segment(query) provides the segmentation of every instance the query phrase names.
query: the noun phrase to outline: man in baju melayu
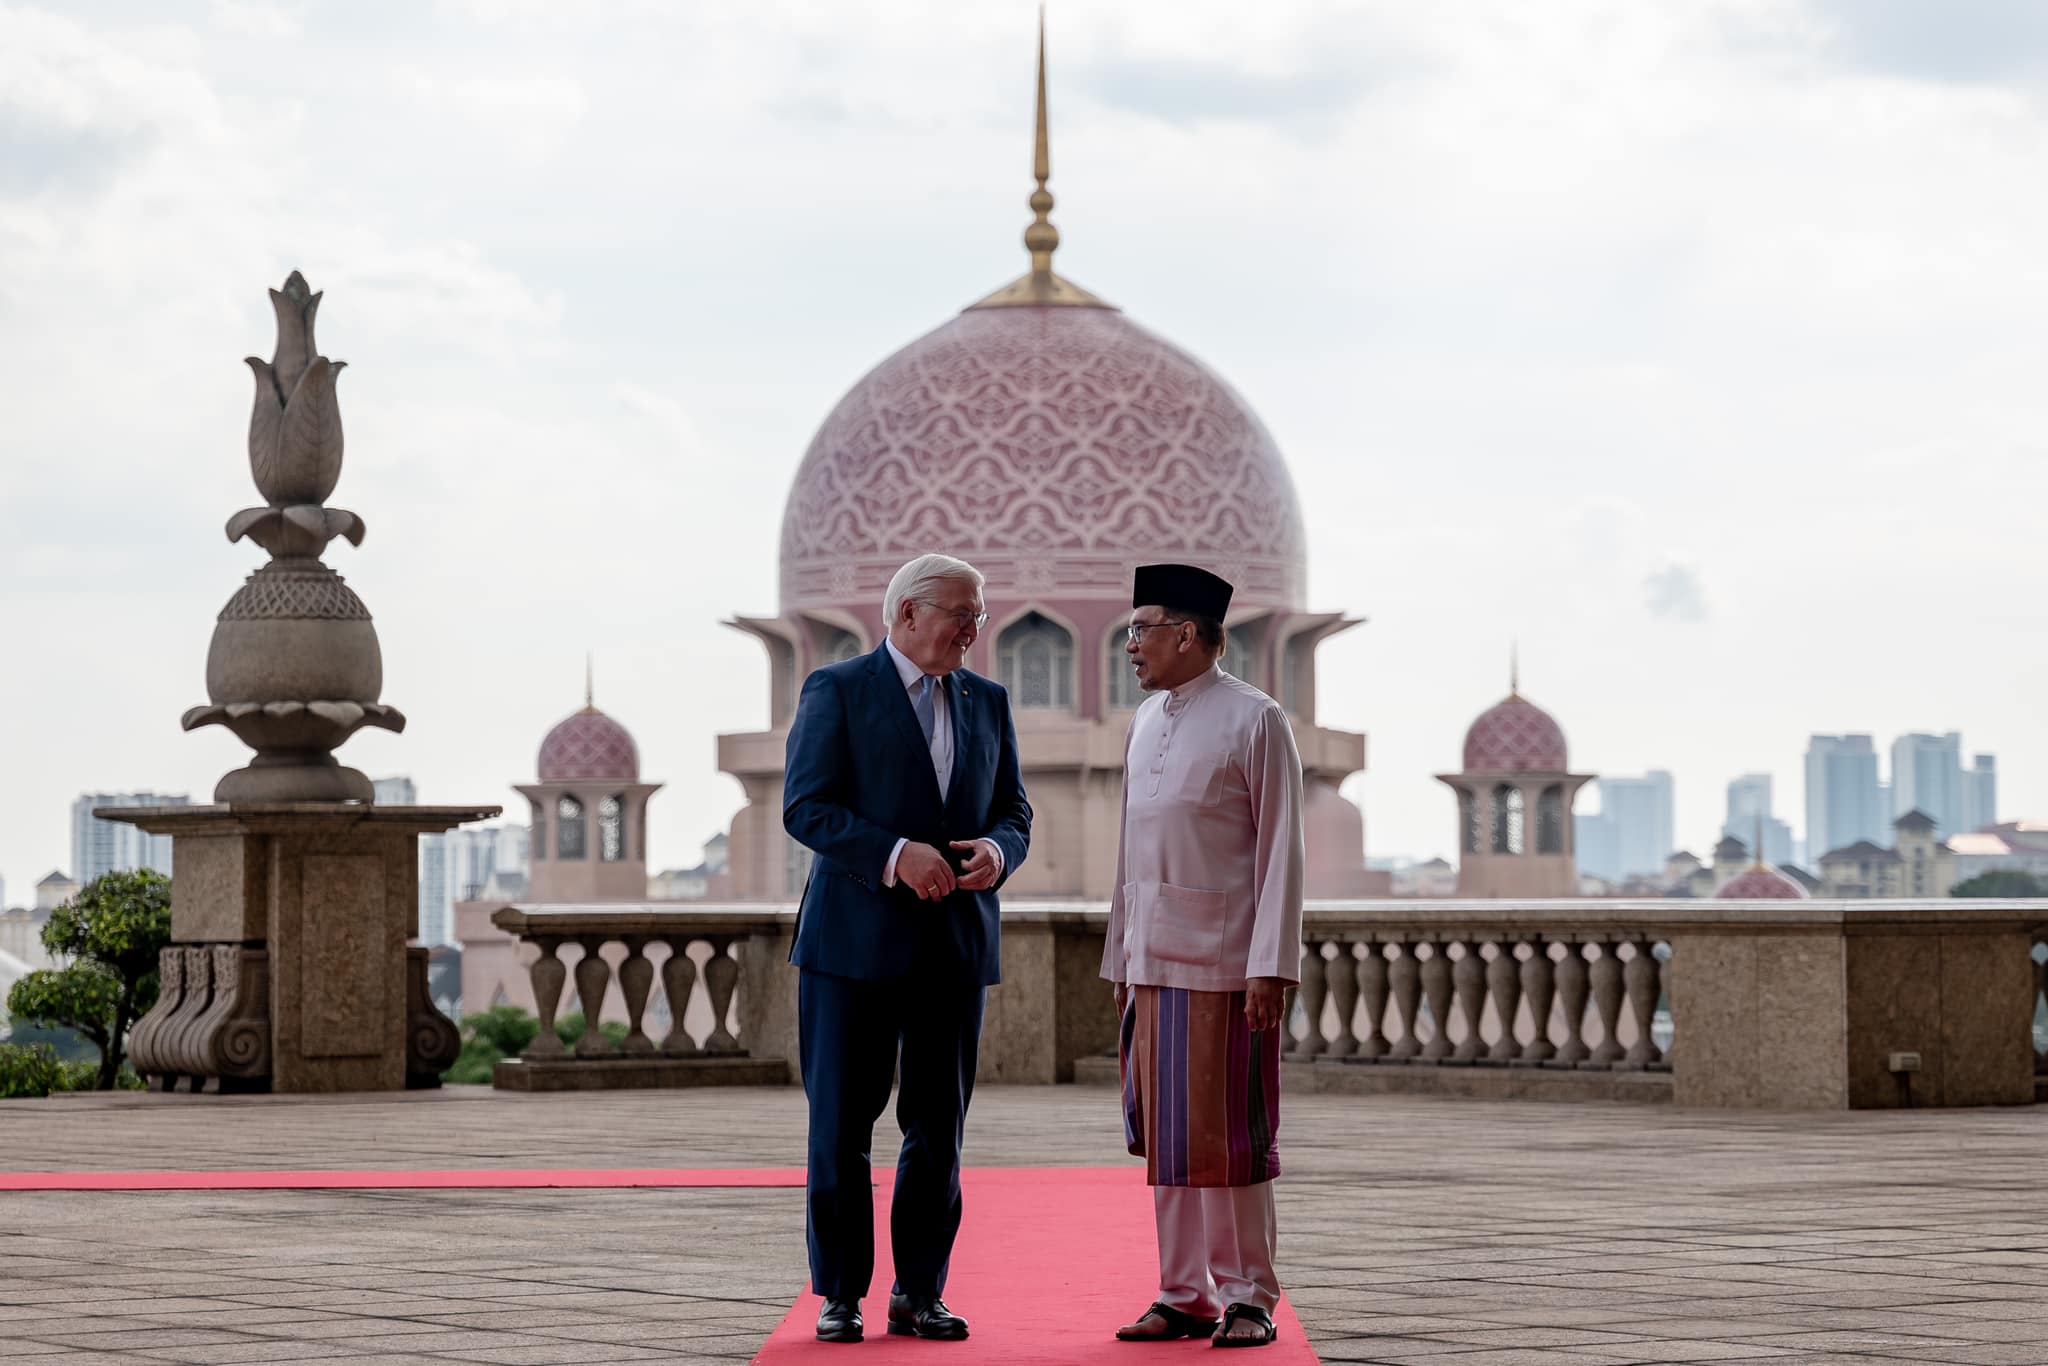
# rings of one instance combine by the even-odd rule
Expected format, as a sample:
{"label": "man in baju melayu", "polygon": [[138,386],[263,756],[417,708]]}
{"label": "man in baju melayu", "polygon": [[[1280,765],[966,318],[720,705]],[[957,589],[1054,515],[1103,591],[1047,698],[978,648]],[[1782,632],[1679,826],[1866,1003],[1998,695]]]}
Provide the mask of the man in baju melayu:
{"label": "man in baju melayu", "polygon": [[1148,695],[1133,718],[1127,740],[1121,843],[1103,966],[1117,997],[1127,1143],[1146,1163],[1155,1198],[1161,1286],[1158,1300],[1116,1336],[1136,1341],[1207,1337],[1218,1347],[1263,1347],[1277,1336],[1272,1316],[1279,1297],[1273,1181],[1278,1174],[1279,1069],[1286,989],[1297,983],[1302,950],[1303,782],[1300,760],[1287,718],[1276,701],[1220,668],[1231,584],[1199,567],[1161,563],[1137,568],[1125,654]]}

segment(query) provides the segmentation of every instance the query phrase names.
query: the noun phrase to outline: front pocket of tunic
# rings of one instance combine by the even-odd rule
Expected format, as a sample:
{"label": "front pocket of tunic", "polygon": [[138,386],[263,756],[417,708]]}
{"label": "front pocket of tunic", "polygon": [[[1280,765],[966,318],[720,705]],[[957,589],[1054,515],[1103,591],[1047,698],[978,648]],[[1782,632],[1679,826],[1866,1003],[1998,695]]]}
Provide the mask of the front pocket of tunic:
{"label": "front pocket of tunic", "polygon": [[1162,961],[1213,967],[1220,962],[1223,944],[1226,897],[1221,891],[1183,888],[1159,883],[1151,907],[1144,948],[1151,956]]}
{"label": "front pocket of tunic", "polygon": [[1174,764],[1167,775],[1171,792],[1177,801],[1206,807],[1216,805],[1220,801],[1229,766],[1229,752],[1220,750],[1190,752],[1184,765]]}

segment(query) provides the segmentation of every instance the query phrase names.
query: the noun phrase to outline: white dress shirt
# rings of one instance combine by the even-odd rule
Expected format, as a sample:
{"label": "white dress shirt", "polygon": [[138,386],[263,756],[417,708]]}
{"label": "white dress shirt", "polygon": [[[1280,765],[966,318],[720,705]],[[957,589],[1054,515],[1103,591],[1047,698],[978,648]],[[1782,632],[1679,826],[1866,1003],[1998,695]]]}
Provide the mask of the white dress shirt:
{"label": "white dress shirt", "polygon": [[[932,696],[935,722],[930,745],[931,758],[942,803],[949,792],[954,758],[954,738],[950,712],[949,690],[934,681]],[[900,651],[891,640],[885,638],[886,647],[912,704],[925,676],[921,668]],[[908,840],[900,836],[886,863],[883,878],[883,886],[895,886],[898,859]],[[1003,867],[1002,851],[993,841],[979,839],[974,841],[991,851],[999,877]]]}

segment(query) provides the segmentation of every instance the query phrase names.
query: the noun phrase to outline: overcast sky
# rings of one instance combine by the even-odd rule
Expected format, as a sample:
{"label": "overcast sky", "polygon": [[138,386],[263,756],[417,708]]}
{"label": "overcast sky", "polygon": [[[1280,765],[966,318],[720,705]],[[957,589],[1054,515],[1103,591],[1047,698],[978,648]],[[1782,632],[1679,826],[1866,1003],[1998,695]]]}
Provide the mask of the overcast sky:
{"label": "overcast sky", "polygon": [[[1227,375],[1261,414],[1289,459],[1310,532],[1310,605],[1371,618],[1322,650],[1321,722],[1369,733],[1370,773],[1352,783],[1372,855],[1448,853],[1454,804],[1429,775],[1456,766],[1464,726],[1505,692],[1509,641],[1520,639],[1524,693],[1561,719],[1577,771],[1677,773],[1680,843],[1710,844],[1731,776],[1775,773],[1779,812],[1804,825],[1799,759],[1811,731],[1951,730],[2001,759],[2001,815],[2048,815],[2047,600],[2039,583],[2048,460],[2048,7],[2021,0],[1489,4],[1056,0],[1049,30],[1060,269]],[[365,516],[367,542],[328,553],[375,613],[404,735],[365,732],[340,757],[374,775],[411,774],[426,802],[514,802],[548,726],[581,704],[584,650],[596,654],[599,703],[632,728],[653,781],[652,863],[686,866],[741,801],[714,763],[714,735],[766,724],[766,661],[723,617],[773,612],[783,493],[815,426],[862,371],[1024,268],[1034,7],[1022,0],[567,5],[552,1],[0,5],[0,868],[13,903],[68,856],[68,805],[81,791],[150,788],[204,797],[248,752],[223,729],[177,730],[203,690],[212,618],[262,554],[220,528],[249,503],[247,355],[271,353],[267,289],[297,267],[326,295],[318,339],[339,360],[349,456],[334,503]]]}

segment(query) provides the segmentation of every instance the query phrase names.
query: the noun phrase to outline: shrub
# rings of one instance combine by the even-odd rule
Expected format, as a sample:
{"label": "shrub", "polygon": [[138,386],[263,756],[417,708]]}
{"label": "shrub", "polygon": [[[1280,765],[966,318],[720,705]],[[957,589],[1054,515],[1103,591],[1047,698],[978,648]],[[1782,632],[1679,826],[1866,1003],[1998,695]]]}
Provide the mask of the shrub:
{"label": "shrub", "polygon": [[56,1090],[65,1090],[67,1066],[48,1044],[21,1045],[0,1043],[0,1098],[44,1097]]}
{"label": "shrub", "polygon": [[54,911],[40,938],[45,948],[67,966],[30,973],[17,981],[8,996],[7,1007],[14,1017],[42,1026],[75,1029],[99,1049],[96,1088],[113,1090],[120,1078],[128,1029],[156,1003],[159,988],[158,959],[171,934],[170,880],[151,870],[110,873],[94,880]]}

